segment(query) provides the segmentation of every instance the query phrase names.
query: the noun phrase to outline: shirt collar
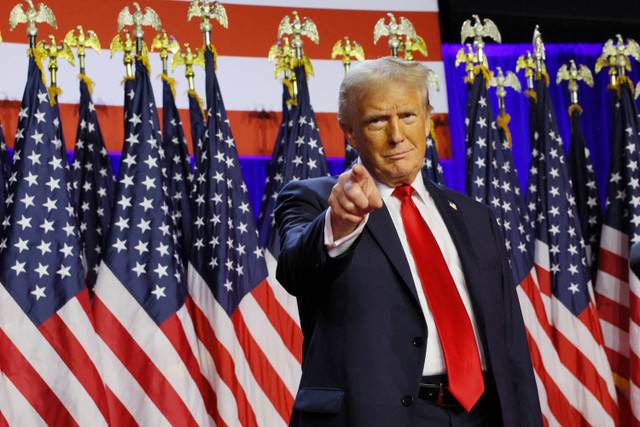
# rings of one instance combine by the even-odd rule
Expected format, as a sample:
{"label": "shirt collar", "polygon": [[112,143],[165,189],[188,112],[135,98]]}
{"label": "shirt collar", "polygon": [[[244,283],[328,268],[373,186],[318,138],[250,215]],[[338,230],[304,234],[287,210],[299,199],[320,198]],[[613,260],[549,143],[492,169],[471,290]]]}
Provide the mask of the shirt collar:
{"label": "shirt collar", "polygon": [[[424,181],[422,173],[421,172],[417,174],[415,179],[411,185],[414,189],[414,194],[416,194],[426,203],[429,198],[428,193]],[[387,203],[393,192],[395,188],[387,185],[378,181],[374,179],[377,187],[380,193],[382,199],[385,204]]]}

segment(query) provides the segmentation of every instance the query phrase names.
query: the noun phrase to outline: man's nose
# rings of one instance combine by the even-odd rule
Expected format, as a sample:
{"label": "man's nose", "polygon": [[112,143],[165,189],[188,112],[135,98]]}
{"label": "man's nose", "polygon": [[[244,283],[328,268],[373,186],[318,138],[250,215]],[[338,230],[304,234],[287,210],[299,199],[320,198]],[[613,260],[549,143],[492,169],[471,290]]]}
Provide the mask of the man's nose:
{"label": "man's nose", "polygon": [[403,133],[402,124],[398,117],[392,117],[389,121],[388,130],[389,142],[393,144],[397,144],[403,141],[404,138]]}

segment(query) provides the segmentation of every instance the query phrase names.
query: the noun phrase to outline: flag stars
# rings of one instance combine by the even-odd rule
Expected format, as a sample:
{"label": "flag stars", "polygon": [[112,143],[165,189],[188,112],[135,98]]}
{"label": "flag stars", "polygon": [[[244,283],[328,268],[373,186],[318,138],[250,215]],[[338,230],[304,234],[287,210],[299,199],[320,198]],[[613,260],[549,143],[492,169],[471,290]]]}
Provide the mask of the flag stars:
{"label": "flag stars", "polygon": [[166,287],[161,287],[158,285],[156,285],[155,289],[152,291],[151,292],[156,298],[156,300],[158,300],[162,297],[166,297],[165,292]]}
{"label": "flag stars", "polygon": [[36,301],[37,301],[41,298],[46,298],[45,289],[45,287],[41,287],[36,284],[35,286],[35,290],[34,290],[29,293],[33,295],[36,297]]}
{"label": "flag stars", "polygon": [[72,266],[67,266],[61,265],[59,270],[55,273],[59,275],[60,275],[61,280],[68,276],[70,277],[71,275],[70,271],[71,267]]}

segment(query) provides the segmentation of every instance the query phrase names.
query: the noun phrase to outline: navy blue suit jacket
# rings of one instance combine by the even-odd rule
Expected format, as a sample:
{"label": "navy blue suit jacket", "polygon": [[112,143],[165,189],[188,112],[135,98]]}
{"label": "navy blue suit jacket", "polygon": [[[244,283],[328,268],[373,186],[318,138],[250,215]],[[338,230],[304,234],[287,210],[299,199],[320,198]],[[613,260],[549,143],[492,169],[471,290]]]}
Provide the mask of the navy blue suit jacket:
{"label": "navy blue suit jacket", "polygon": [[[291,425],[414,426],[412,404],[417,398],[429,333],[404,252],[386,207],[372,212],[362,233],[346,254],[330,259],[324,244],[325,215],[331,190],[337,181],[335,176],[289,183],[279,194],[275,216],[281,238],[281,251],[278,262],[277,278],[288,291],[297,297],[304,339],[301,384],[294,404]],[[489,380],[493,379],[500,404],[496,409],[506,426],[542,426],[539,402],[522,318],[503,240],[490,209],[457,192],[435,185],[425,177],[425,185],[436,203],[458,251],[487,361]]]}

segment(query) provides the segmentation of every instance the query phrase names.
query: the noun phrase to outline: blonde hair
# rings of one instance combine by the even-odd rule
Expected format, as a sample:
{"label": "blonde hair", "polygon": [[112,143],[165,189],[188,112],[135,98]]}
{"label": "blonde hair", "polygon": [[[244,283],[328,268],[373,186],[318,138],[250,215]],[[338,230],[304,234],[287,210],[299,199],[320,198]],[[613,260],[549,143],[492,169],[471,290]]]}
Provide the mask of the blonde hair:
{"label": "blonde hair", "polygon": [[432,108],[429,103],[427,80],[429,69],[421,63],[388,56],[372,60],[366,60],[353,67],[347,74],[341,84],[339,94],[338,122],[341,127],[346,124],[348,114],[356,104],[372,91],[392,80],[404,83],[415,88],[418,92],[426,112],[430,112]]}

